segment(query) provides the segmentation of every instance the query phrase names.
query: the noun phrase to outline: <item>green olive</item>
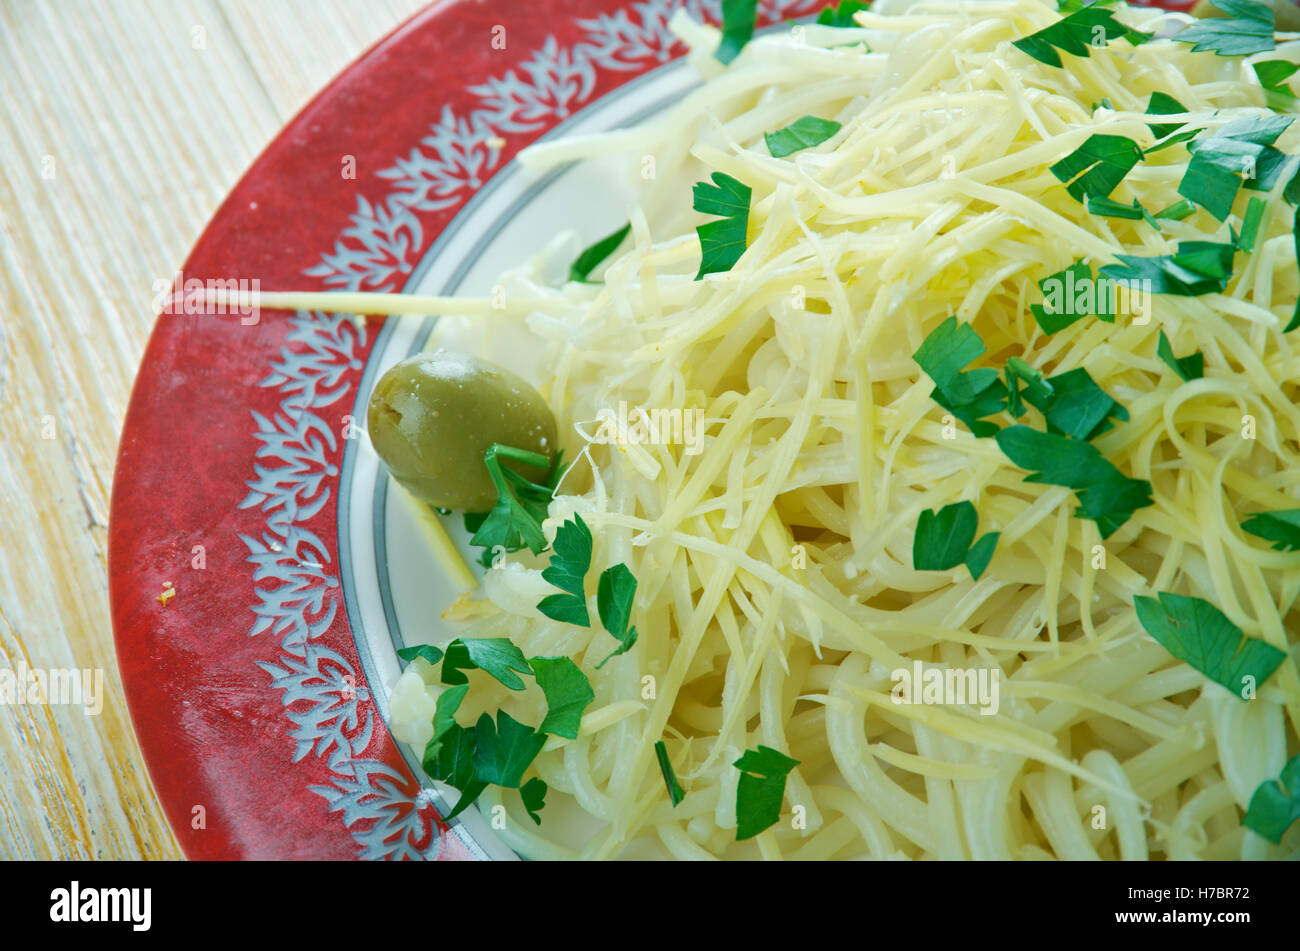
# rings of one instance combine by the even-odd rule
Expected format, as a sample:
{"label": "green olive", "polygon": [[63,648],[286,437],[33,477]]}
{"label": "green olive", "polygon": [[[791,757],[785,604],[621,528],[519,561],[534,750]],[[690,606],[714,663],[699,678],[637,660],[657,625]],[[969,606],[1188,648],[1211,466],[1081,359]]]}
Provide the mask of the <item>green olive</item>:
{"label": "green olive", "polygon": [[[496,503],[497,493],[484,462],[484,453],[494,442],[551,457],[557,445],[555,418],[539,393],[519,376],[503,368],[467,354],[442,350],[405,359],[382,374],[371,395],[366,420],[371,443],[394,477],[416,497],[437,507],[469,512],[486,512]],[[502,463],[534,482],[544,481],[547,471],[505,459]]]}

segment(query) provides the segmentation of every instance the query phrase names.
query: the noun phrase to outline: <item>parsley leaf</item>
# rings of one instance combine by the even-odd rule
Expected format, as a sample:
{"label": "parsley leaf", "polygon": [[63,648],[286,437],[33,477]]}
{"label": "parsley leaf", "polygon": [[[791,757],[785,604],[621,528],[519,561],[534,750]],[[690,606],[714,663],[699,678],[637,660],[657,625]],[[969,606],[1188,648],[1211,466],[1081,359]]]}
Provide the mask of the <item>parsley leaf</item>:
{"label": "parsley leaf", "polygon": [[1161,210],[1155,213],[1154,217],[1158,219],[1181,220],[1194,213],[1194,206],[1185,198],[1181,198],[1176,202]]}
{"label": "parsley leaf", "polygon": [[722,36],[719,46],[714,55],[716,59],[725,64],[731,63],[752,37],[757,19],[757,0],[722,0]]}
{"label": "parsley leaf", "polygon": [[547,784],[539,778],[534,777],[522,785],[520,789],[522,800],[526,811],[529,816],[537,825],[541,826],[541,819],[538,814],[545,804],[544,800],[548,789]]}
{"label": "parsley leaf", "polygon": [[780,158],[824,142],[836,134],[842,127],[840,123],[809,115],[805,115],[789,125],[774,132],[763,134],[770,153],[773,157]]}
{"label": "parsley leaf", "polygon": [[537,731],[573,739],[577,738],[583,712],[596,697],[587,677],[569,657],[532,657],[529,662],[547,701],[547,714]]}
{"label": "parsley leaf", "polygon": [[1239,249],[1246,252],[1252,252],[1268,204],[1266,200],[1253,195],[1249,201],[1242,225],[1242,231],[1236,243]]}
{"label": "parsley leaf", "polygon": [[1010,357],[1004,367],[1008,392],[1008,411],[1017,418],[1023,415],[1025,411],[1021,398],[1022,393],[1019,384],[1022,380],[1028,385],[1028,389],[1041,399],[1048,399],[1052,393],[1052,385],[1045,380],[1041,371],[1030,366],[1018,357]]}
{"label": "parsley leaf", "polygon": [[968,500],[944,506],[937,512],[933,510],[922,511],[918,519],[913,548],[913,566],[915,570],[948,570],[962,563],[974,539],[978,523],[976,507]]}
{"label": "parsley leaf", "polygon": [[621,228],[584,249],[570,266],[569,281],[589,283],[589,275],[597,267],[620,245],[630,232],[631,227],[630,222]]}
{"label": "parsley leaf", "polygon": [[685,798],[685,793],[676,776],[666,750],[665,742],[661,740],[656,743],[654,747],[660,770],[673,808]]}
{"label": "parsley leaf", "polygon": [[1247,0],[1210,0],[1213,6],[1228,14],[1228,18],[1210,18],[1198,20],[1171,37],[1178,42],[1194,44],[1193,51],[1213,50],[1218,56],[1246,55],[1275,49],[1273,9],[1266,4]]}
{"label": "parsley leaf", "polygon": [[1109,416],[1122,421],[1129,419],[1127,411],[1101,389],[1082,367],[1046,379],[1049,390],[1045,395],[1041,389],[1031,389],[1025,393],[1025,400],[1043,413],[1050,432],[1062,433],[1081,440],[1090,440],[1112,428]]}
{"label": "parsley leaf", "polygon": [[1300,69],[1300,65],[1284,60],[1272,60],[1251,63],[1261,86],[1265,92],[1265,99],[1270,108],[1280,112],[1290,108],[1297,98],[1285,81]]}
{"label": "parsley leaf", "polygon": [[869,3],[856,0],[841,0],[837,5],[833,4],[823,9],[819,14],[816,21],[817,24],[839,28],[854,28],[858,26],[853,18],[853,14],[868,9]]}
{"label": "parsley leaf", "polygon": [[945,506],[937,512],[930,510],[923,511],[918,519],[913,548],[913,565],[915,570],[947,570],[965,562],[976,581],[991,558],[1000,533],[988,533],[972,546],[978,522],[975,506],[968,500]]}
{"label": "parsley leaf", "polygon": [[960,375],[963,368],[985,353],[985,345],[979,335],[969,324],[959,323],[955,316],[951,316],[930,333],[915,354],[914,359],[940,388],[950,385]]}
{"label": "parsley leaf", "polygon": [[1013,463],[1032,472],[1024,481],[1059,485],[1075,489],[1080,505],[1075,516],[1095,520],[1102,538],[1107,538],[1126,522],[1136,510],[1152,504],[1150,483],[1126,477],[1089,442],[1038,431],[1024,425],[1014,425],[1001,430],[995,437],[1001,450]]}
{"label": "parsley leaf", "polygon": [[720,220],[697,226],[702,252],[702,261],[695,280],[700,280],[705,274],[729,271],[746,251],[749,208],[752,191],[750,187],[721,172],[712,172],[713,185],[698,181],[693,188],[694,210],[701,213],[722,216]]}
{"label": "parsley leaf", "polygon": [[1242,824],[1275,844],[1280,844],[1284,834],[1300,817],[1300,755],[1296,755],[1287,762],[1278,778],[1261,783],[1252,795]]}
{"label": "parsley leaf", "polygon": [[488,784],[478,779],[475,773],[475,757],[477,745],[477,732],[475,727],[466,728],[453,723],[444,734],[436,755],[431,760],[427,755],[421,766],[431,778],[446,783],[459,790],[461,795],[455,807],[443,819],[449,821],[473,803]]}
{"label": "parsley leaf", "polygon": [[[485,548],[484,563],[490,565],[492,556],[498,547],[508,551],[516,551],[526,546],[534,553],[539,553],[547,546],[541,523],[545,518],[555,485],[562,471],[558,454],[553,461],[543,455],[493,443],[485,453],[485,463],[498,494],[498,501],[478,525],[470,541],[472,545]],[[547,486],[539,486],[513,470],[502,465],[501,458],[537,467],[549,467],[550,475]],[[467,528],[471,517],[466,516]]]}
{"label": "parsley leaf", "polygon": [[1085,204],[1086,210],[1090,213],[1103,217],[1131,220],[1139,220],[1150,217],[1145,210],[1136,199],[1129,206],[1108,198],[1098,198],[1088,195]]}
{"label": "parsley leaf", "polygon": [[441,679],[443,683],[456,685],[468,683],[468,679],[462,671],[468,669],[481,669],[511,690],[524,690],[525,684],[513,671],[530,675],[534,672],[519,649],[507,638],[458,638],[448,645],[442,665]]}
{"label": "parsley leaf", "polygon": [[1198,351],[1180,359],[1174,355],[1171,344],[1162,329],[1159,334],[1157,349],[1157,355],[1180,377],[1185,381],[1202,378],[1204,374],[1204,355]]}
{"label": "parsley leaf", "polygon": [[[1157,140],[1156,144],[1145,150],[1143,154],[1148,155],[1194,137],[1199,130],[1177,131],[1184,128],[1185,123],[1154,123],[1147,125]],[[1147,115],[1162,115],[1187,113],[1186,107],[1173,97],[1158,91],[1152,93],[1146,111]]]}
{"label": "parsley leaf", "polygon": [[955,316],[951,316],[931,332],[914,355],[914,359],[937,385],[930,397],[964,422],[976,437],[988,437],[997,432],[998,427],[979,418],[1001,412],[1005,407],[1007,393],[996,369],[986,368],[965,372],[961,369],[984,353],[986,347],[977,332],[967,324],[959,324]]}
{"label": "parsley leaf", "polygon": [[737,821],[736,842],[748,839],[778,823],[788,774],[800,762],[761,744],[756,751],[748,750],[732,764],[742,771],[737,788],[736,815]]}
{"label": "parsley leaf", "polygon": [[1037,282],[1044,296],[1044,303],[1030,306],[1031,313],[1045,334],[1053,334],[1086,316],[1095,316],[1104,322],[1113,323],[1116,317],[1109,310],[1110,301],[1107,294],[1099,293],[1105,288],[1102,282],[1094,280],[1090,266],[1080,261]]}
{"label": "parsley leaf", "polygon": [[1273,673],[1286,657],[1284,652],[1260,639],[1247,636],[1216,607],[1203,599],[1161,592],[1156,598],[1136,596],[1134,600],[1138,618],[1144,629],[1170,653],[1242,699],[1244,686],[1258,687]]}
{"label": "parsley leaf", "polygon": [[[1293,219],[1293,241],[1298,261],[1300,261],[1300,204],[1297,204]],[[1300,327],[1300,300],[1298,300],[1290,320],[1282,332],[1288,333]],[[1296,175],[1299,180],[1300,175]]]}
{"label": "parsley leaf", "polygon": [[590,626],[584,583],[585,576],[589,568],[592,554],[592,534],[581,517],[575,513],[573,518],[564,522],[557,530],[548,566],[541,571],[542,578],[566,593],[546,596],[537,604],[538,610],[551,619],[584,627]]}
{"label": "parsley leaf", "polygon": [[1207,209],[1221,222],[1230,212],[1239,188],[1243,185],[1254,190],[1271,189],[1289,158],[1272,145],[1294,120],[1294,116],[1254,116],[1229,122],[1211,135],[1197,139],[1189,148],[1195,150],[1179,187],[1179,193]]}
{"label": "parsley leaf", "polygon": [[1066,184],[1067,192],[1081,203],[1085,196],[1105,199],[1142,157],[1142,151],[1134,141],[1122,136],[1093,134],[1072,153],[1049,167],[1049,171],[1062,182]]}
{"label": "parsley leaf", "polygon": [[1233,258],[1237,249],[1234,243],[1219,243],[1203,241],[1186,241],[1178,243],[1177,254],[1148,257],[1118,254],[1121,265],[1107,265],[1100,269],[1099,276],[1131,283],[1150,280],[1151,292],[1179,296],[1195,296],[1223,291],[1231,277]]}
{"label": "parsley leaf", "polygon": [[974,580],[978,580],[988,565],[995,550],[997,543],[1000,538],[1000,532],[989,532],[980,538],[971,548],[967,554],[965,562]]}
{"label": "parsley leaf", "polygon": [[1127,27],[1115,20],[1112,10],[1101,9],[1102,4],[1094,4],[1077,9],[1061,20],[1027,37],[1013,41],[1013,45],[1035,59],[1047,65],[1059,68],[1063,65],[1057,50],[1078,56],[1087,57],[1091,48],[1103,37],[1107,41],[1124,36],[1136,45],[1146,41],[1150,36]]}
{"label": "parsley leaf", "polygon": [[457,725],[454,715],[468,691],[468,683],[459,686],[447,688],[438,695],[432,724],[433,728],[433,735],[426,745],[423,757],[424,762],[435,761],[441,750],[443,738]]}
{"label": "parsley leaf", "polygon": [[413,661],[418,657],[422,658],[431,665],[436,665],[443,659],[443,651],[438,647],[431,645],[421,645],[398,649],[397,654],[400,659],[409,662]]}
{"label": "parsley leaf", "polygon": [[635,625],[629,626],[631,611],[638,582],[624,563],[620,563],[603,570],[598,583],[597,604],[602,624],[607,632],[620,642],[620,646],[597,665],[597,670],[614,657],[626,653],[635,644],[638,634]]}
{"label": "parsley leaf", "polygon": [[1248,533],[1272,542],[1272,549],[1278,551],[1291,551],[1300,550],[1300,509],[1253,513],[1242,524],[1242,529]]}
{"label": "parsley leaf", "polygon": [[519,788],[524,773],[545,744],[545,735],[515,720],[505,712],[498,710],[495,723],[487,713],[482,714],[476,724],[477,743],[474,759],[475,780],[508,788]]}

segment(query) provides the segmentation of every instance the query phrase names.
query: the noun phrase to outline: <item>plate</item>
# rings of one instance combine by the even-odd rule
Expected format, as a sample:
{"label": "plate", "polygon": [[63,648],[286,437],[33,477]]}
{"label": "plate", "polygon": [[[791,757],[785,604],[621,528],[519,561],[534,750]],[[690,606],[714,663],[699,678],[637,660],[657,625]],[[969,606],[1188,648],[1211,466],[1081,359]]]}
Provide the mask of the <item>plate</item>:
{"label": "plate", "polygon": [[[435,4],[380,42],[322,92],[275,140],[224,202],[185,264],[150,339],[128,410],[115,477],[110,528],[109,577],[117,650],[131,716],[157,793],[185,854],[193,859],[501,859],[514,857],[473,809],[447,825],[449,805],[423,775],[416,756],[388,732],[388,697],[401,671],[396,648],[448,638],[440,613],[456,595],[413,527],[364,438],[365,401],[380,372],[423,346],[433,322],[302,312],[192,313],[195,291],[217,283],[251,290],[321,289],[488,296],[501,273],[533,255],[562,229],[576,229],[584,245],[623,223],[632,191],[618,163],[591,162],[538,174],[511,160],[537,138],[630,126],[675,102],[696,82],[667,26],[674,9],[717,23],[717,0],[539,0],[524,17],[507,16],[500,5],[460,0]],[[809,17],[827,0],[774,0],[760,4],[760,24]]]}
{"label": "plate", "polygon": [[[396,646],[439,639],[439,614],[453,596],[392,499],[359,430],[370,385],[380,371],[422,344],[429,322],[301,312],[195,313],[193,290],[220,281],[251,289],[338,289],[435,293],[485,293],[499,273],[534,252],[562,226],[597,239],[622,221],[626,183],[603,165],[528,175],[511,158],[539,136],[626,126],[670,103],[693,83],[667,21],[677,7],[716,24],[720,3],[695,0],[541,0],[524,16],[509,16],[501,5],[463,1],[434,4],[381,41],[323,91],[273,142],[223,203],[186,261],[148,343],[124,424],[114,484],[109,537],[109,582],[118,659],[131,716],[157,794],[185,854],[191,859],[476,859],[513,857],[474,813],[443,824],[448,807],[386,727],[387,699],[399,672]],[[762,25],[807,16],[824,6],[823,0],[778,0],[759,5]]]}

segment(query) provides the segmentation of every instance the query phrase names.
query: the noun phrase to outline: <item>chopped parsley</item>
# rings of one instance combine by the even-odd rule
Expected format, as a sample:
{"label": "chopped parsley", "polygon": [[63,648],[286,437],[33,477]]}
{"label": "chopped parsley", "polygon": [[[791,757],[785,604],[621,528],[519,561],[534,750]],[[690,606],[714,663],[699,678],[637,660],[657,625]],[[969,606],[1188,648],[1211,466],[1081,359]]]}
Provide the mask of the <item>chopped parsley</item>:
{"label": "chopped parsley", "polygon": [[990,560],[1000,533],[987,533],[972,547],[978,523],[978,516],[974,505],[968,500],[944,506],[939,511],[929,510],[923,511],[918,519],[913,548],[913,567],[917,570],[948,570],[966,562],[974,580],[978,580]]}
{"label": "chopped parsley", "polygon": [[636,642],[638,634],[635,626],[629,624],[637,581],[625,564],[620,563],[605,569],[600,576],[597,593],[597,604],[602,624],[607,632],[620,642],[620,646],[597,665],[597,670],[614,657],[626,653]]}
{"label": "chopped parsley", "polygon": [[1124,37],[1136,46],[1150,39],[1150,35],[1129,28],[1115,20],[1114,13],[1099,3],[1086,6],[1070,4],[1061,7],[1062,12],[1069,8],[1074,11],[1059,21],[1027,37],[1013,41],[1013,45],[1028,55],[1047,65],[1060,68],[1062,63],[1058,50],[1076,56],[1087,57],[1091,48],[1103,37],[1106,41]]}
{"label": "chopped parsley", "polygon": [[974,580],[978,580],[990,562],[1000,536],[1000,532],[989,532],[980,538],[971,548],[966,556],[965,562]]}
{"label": "chopped parsley", "polygon": [[444,684],[458,685],[467,683],[468,679],[463,671],[469,669],[483,670],[509,689],[518,691],[525,688],[524,682],[514,671],[532,676],[533,671],[521,651],[507,638],[458,638],[448,645],[442,663],[441,679]]}
{"label": "chopped parsley", "polygon": [[[1300,261],[1300,204],[1298,204],[1293,216],[1293,242],[1298,261]],[[1299,298],[1290,320],[1282,332],[1288,333],[1300,327],[1300,300]],[[1299,174],[1296,179],[1300,179]]]}
{"label": "chopped parsley", "polygon": [[1084,206],[1088,212],[1103,217],[1131,220],[1139,220],[1152,218],[1135,198],[1130,206],[1108,198],[1098,198],[1088,195]]}
{"label": "chopped parsley", "polygon": [[[449,821],[471,805],[488,785],[519,789],[528,816],[539,824],[547,786],[537,777],[521,785],[524,775],[546,742],[547,733],[576,739],[584,709],[594,700],[594,692],[582,671],[567,657],[536,657],[525,661],[521,651],[506,638],[464,638],[451,641],[442,657],[441,682],[452,685],[438,694],[432,725],[432,735],[422,754],[422,767],[430,777],[458,789],[461,794],[456,806],[443,818]],[[515,672],[534,675],[547,700],[548,713],[538,730],[519,722],[500,709],[494,718],[485,712],[472,727],[461,726],[454,717],[470,689],[464,669],[481,668],[511,690],[523,690],[524,683]],[[427,660],[434,656],[420,647],[403,650],[410,660],[419,655]]]}
{"label": "chopped parsley", "polygon": [[1040,399],[1048,399],[1052,393],[1052,386],[1044,377],[1042,372],[1030,366],[1018,357],[1010,357],[1004,367],[1008,396],[1007,409],[1016,419],[1024,415],[1025,411],[1020,386],[1021,381],[1026,383],[1028,388]]}
{"label": "chopped parsley", "polygon": [[[1186,123],[1151,123],[1148,127],[1157,140],[1156,144],[1145,150],[1143,154],[1148,155],[1194,137],[1200,129],[1181,131]],[[1173,97],[1158,91],[1151,94],[1146,111],[1147,115],[1162,115],[1187,113],[1186,107]]]}
{"label": "chopped parsley", "polygon": [[1161,592],[1157,598],[1136,596],[1134,600],[1138,618],[1144,629],[1170,653],[1242,699],[1245,686],[1259,687],[1278,667],[1287,656],[1284,652],[1260,639],[1247,636],[1215,606],[1200,598]]}
{"label": "chopped parsley", "polygon": [[1241,56],[1275,49],[1274,31],[1275,27],[1273,10],[1267,4],[1245,0],[1210,0],[1211,4],[1229,15],[1225,18],[1209,18],[1197,20],[1172,37],[1177,42],[1190,43],[1194,52],[1211,50],[1220,56]]}
{"label": "chopped parsley", "polygon": [[1030,310],[1039,326],[1047,334],[1054,334],[1086,316],[1094,316],[1105,322],[1113,323],[1116,317],[1108,311],[1110,302],[1106,295],[1101,293],[1102,283],[1094,280],[1091,267],[1080,260],[1072,265],[1037,282],[1044,296],[1044,303],[1030,305]]}
{"label": "chopped parsley", "polygon": [[697,226],[702,252],[701,264],[695,279],[699,281],[705,274],[729,271],[746,250],[749,208],[752,191],[750,187],[721,172],[712,172],[713,185],[700,181],[693,186],[694,210],[703,214],[722,216],[720,220],[710,222]]}
{"label": "chopped parsley", "polygon": [[764,138],[772,157],[780,158],[817,145],[831,138],[843,127],[836,121],[823,119],[806,114],[789,125],[770,133],[765,133]]}
{"label": "chopped parsley", "polygon": [[984,343],[976,331],[967,324],[961,324],[952,315],[930,333],[915,354],[914,359],[936,384],[931,398],[964,422],[976,437],[989,437],[998,431],[997,426],[980,418],[1002,411],[1006,406],[1007,392],[996,369],[984,368],[968,371],[962,369],[985,352]]}
{"label": "chopped parsley", "polygon": [[1179,243],[1175,254],[1147,257],[1119,254],[1120,265],[1108,265],[1100,268],[1100,276],[1124,282],[1149,281],[1153,293],[1181,296],[1193,296],[1224,291],[1232,274],[1233,257],[1237,249],[1233,242],[1184,241]]}
{"label": "chopped parsley", "polygon": [[443,651],[438,647],[431,645],[421,645],[398,649],[397,654],[402,660],[410,662],[419,657],[424,659],[431,665],[437,665],[443,658]]}
{"label": "chopped parsley", "polygon": [[1105,199],[1142,157],[1143,153],[1136,142],[1124,136],[1093,134],[1072,153],[1050,167],[1049,171],[1066,185],[1068,193],[1081,203],[1087,197]]}
{"label": "chopped parsley", "polygon": [[1032,472],[1024,481],[1064,486],[1075,490],[1080,506],[1074,515],[1095,521],[1104,540],[1125,524],[1136,510],[1153,504],[1148,481],[1126,477],[1090,443],[1053,433],[1044,433],[1023,425],[1014,425],[1001,430],[995,437],[1001,450],[1017,465]]}
{"label": "chopped parsley", "polygon": [[1266,200],[1256,196],[1252,196],[1249,201],[1242,225],[1242,230],[1236,243],[1239,249],[1246,252],[1253,251],[1263,217],[1268,205]]}
{"label": "chopped parsley", "polygon": [[654,747],[659,767],[673,808],[685,798],[685,793],[678,780],[669,759],[664,741],[660,739]]}
{"label": "chopped parsley", "polygon": [[479,779],[475,771],[475,763],[477,744],[477,731],[475,727],[463,727],[453,721],[431,756],[427,746],[422,765],[424,771],[432,778],[456,788],[461,794],[456,806],[443,819],[449,821],[471,805],[489,784]]}
{"label": "chopped parsley", "polygon": [[[543,578],[562,590],[564,594],[546,596],[538,605],[538,609],[551,618],[584,627],[591,627],[583,582],[590,565],[592,553],[592,538],[590,530],[576,513],[572,520],[565,522],[557,532],[550,563],[542,573]],[[619,563],[603,570],[597,588],[597,606],[602,625],[619,643],[619,647],[597,665],[597,670],[613,657],[626,653],[636,642],[638,635],[636,627],[630,624],[630,616],[638,582],[626,564]]]}
{"label": "chopped parsley", "polygon": [[545,805],[545,797],[548,790],[547,784],[537,777],[530,779],[520,787],[521,797],[526,811],[529,816],[537,825],[541,825],[540,811]]}
{"label": "chopped parsley", "polygon": [[557,529],[548,566],[541,572],[542,578],[565,593],[546,596],[537,604],[538,610],[552,619],[585,627],[590,624],[584,585],[584,578],[589,568],[592,555],[592,534],[580,515],[575,514],[572,519],[566,521]]}
{"label": "chopped parsley", "polygon": [[1180,198],[1178,201],[1155,213],[1153,217],[1157,219],[1181,220],[1191,215],[1195,210],[1194,206],[1185,198]]}
{"label": "chopped parsley", "polygon": [[475,774],[480,781],[508,788],[519,788],[525,771],[545,744],[544,735],[515,720],[503,711],[497,711],[495,723],[487,713],[482,714],[476,724],[477,744],[475,754]]}
{"label": "chopped parsley", "polygon": [[588,275],[597,267],[620,245],[630,232],[631,226],[630,222],[621,228],[584,249],[570,266],[569,280],[577,282],[590,283]]}
{"label": "chopped parsley", "polygon": [[722,36],[719,46],[714,55],[716,59],[725,64],[732,62],[753,36],[757,18],[757,0],[722,0]]}
{"label": "chopped parsley", "polygon": [[1300,509],[1292,509],[1251,514],[1242,524],[1242,529],[1246,532],[1273,543],[1272,549],[1278,551],[1293,551],[1300,550]]}
{"label": "chopped parsley", "polygon": [[839,5],[833,4],[823,9],[817,17],[816,24],[839,28],[855,28],[857,25],[853,18],[854,13],[869,9],[869,3],[856,0],[840,0]]}
{"label": "chopped parsley", "polygon": [[1079,440],[1091,440],[1113,427],[1109,417],[1125,422],[1129,417],[1128,412],[1095,383],[1085,369],[1079,368],[1045,379],[1046,388],[1032,386],[1024,394],[1024,400],[1042,412],[1047,422],[1049,432],[1067,435]]}
{"label": "chopped parsley", "polygon": [[1251,64],[1264,91],[1266,103],[1277,112],[1291,108],[1296,98],[1286,81],[1299,69],[1300,65],[1284,60],[1270,60],[1262,62],[1255,62]]}
{"label": "chopped parsley", "polygon": [[1287,761],[1278,779],[1267,780],[1260,784],[1253,793],[1242,821],[1243,825],[1275,844],[1280,844],[1285,833],[1300,817],[1300,754]]}
{"label": "chopped parsley", "polygon": [[755,750],[748,750],[732,764],[742,772],[737,787],[736,814],[737,823],[736,842],[748,839],[778,823],[788,774],[800,762],[772,748],[761,745]]}
{"label": "chopped parsley", "polygon": [[[557,484],[563,473],[560,453],[551,460],[543,455],[494,443],[486,450],[484,461],[498,494],[498,500],[491,511],[480,518],[473,514],[466,515],[466,528],[474,532],[471,544],[485,549],[480,562],[489,567],[496,550],[515,551],[527,546],[533,553],[540,553],[547,545],[541,525]],[[502,465],[502,458],[539,468],[548,468],[547,485],[537,485],[512,469]]]}
{"label": "chopped parsley", "polygon": [[466,696],[469,687],[467,683],[442,690],[437,697],[434,716],[432,721],[433,735],[427,744],[424,754],[424,759],[436,759],[441,749],[443,738],[457,726],[454,715]]}
{"label": "chopped parsley", "polygon": [[556,657],[532,657],[529,662],[535,675],[537,683],[544,693],[547,701],[547,714],[537,731],[572,739],[577,738],[583,712],[596,697],[587,677],[569,657]]}
{"label": "chopped parsley", "polygon": [[1210,135],[1196,139],[1189,147],[1194,152],[1178,188],[1180,194],[1203,207],[1222,222],[1230,213],[1238,191],[1243,186],[1255,190],[1270,190],[1287,163],[1288,157],[1272,145],[1294,120],[1293,116],[1266,116],[1234,120]]}
{"label": "chopped parsley", "polygon": [[1204,355],[1198,351],[1181,358],[1175,356],[1170,342],[1162,329],[1159,334],[1157,349],[1157,354],[1184,382],[1202,378],[1204,374]]}

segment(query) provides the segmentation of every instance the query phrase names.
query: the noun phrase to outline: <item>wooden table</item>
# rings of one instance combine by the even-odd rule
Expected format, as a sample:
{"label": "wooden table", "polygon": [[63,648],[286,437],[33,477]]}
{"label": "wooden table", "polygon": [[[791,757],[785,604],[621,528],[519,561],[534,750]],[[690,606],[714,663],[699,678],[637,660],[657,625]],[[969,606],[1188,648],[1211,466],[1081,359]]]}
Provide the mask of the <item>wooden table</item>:
{"label": "wooden table", "polygon": [[106,535],[114,461],[126,404],[152,322],[152,283],[173,276],[222,198],[265,145],[307,100],[364,49],[424,4],[419,0],[8,0],[0,9],[0,434],[0,668],[102,668],[106,702],[97,717],[76,706],[0,705],[0,858],[180,858],[180,853],[155,797],[135,739],[117,673],[106,587]]}

